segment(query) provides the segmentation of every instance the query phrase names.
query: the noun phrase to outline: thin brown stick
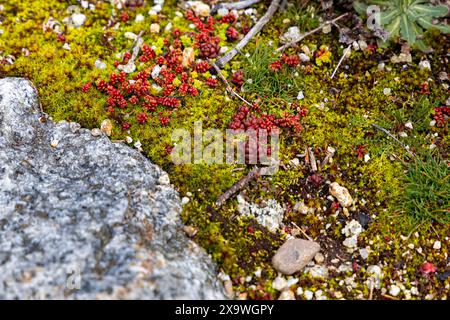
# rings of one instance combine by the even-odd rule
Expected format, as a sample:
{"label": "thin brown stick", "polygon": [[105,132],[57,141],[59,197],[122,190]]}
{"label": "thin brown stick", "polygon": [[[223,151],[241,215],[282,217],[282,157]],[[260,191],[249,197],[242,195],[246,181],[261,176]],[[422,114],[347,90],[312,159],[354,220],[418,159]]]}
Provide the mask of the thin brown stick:
{"label": "thin brown stick", "polygon": [[347,16],[350,13],[346,13],[342,15],[341,15],[334,19],[325,22],[318,27],[301,35],[299,38],[294,41],[287,43],[276,50],[278,52],[280,52],[296,44],[301,41],[305,38],[321,30],[326,26],[330,24],[334,24],[338,21]]}
{"label": "thin brown stick", "polygon": [[216,61],[216,65],[221,69],[239,53],[248,43],[255,36],[261,31],[263,27],[267,24],[278,9],[280,5],[281,0],[272,0],[272,1],[266,13],[241,40],[236,46],[222,57]]}
{"label": "thin brown stick", "polygon": [[372,126],[378,130],[384,133],[388,136],[390,137],[405,149],[409,155],[410,154],[413,157],[415,157],[415,154],[409,150],[405,144],[404,144],[393,135],[387,130],[377,125],[372,123]]}
{"label": "thin brown stick", "polygon": [[313,241],[314,241],[311,237],[307,235],[305,231],[301,228],[294,222],[290,222],[308,239],[308,240]]}
{"label": "thin brown stick", "polygon": [[229,189],[219,197],[215,204],[219,208],[230,198],[236,193],[243,188],[252,180],[259,175],[261,169],[255,166],[247,175],[243,177],[235,184]]}
{"label": "thin brown stick", "polygon": [[234,91],[229,83],[222,73],[219,67],[213,62],[209,60],[208,61],[210,64],[215,70],[220,79],[223,81],[226,86],[226,89],[229,94],[238,98],[245,103],[250,106],[254,106],[252,104],[245,99],[235,91]]}

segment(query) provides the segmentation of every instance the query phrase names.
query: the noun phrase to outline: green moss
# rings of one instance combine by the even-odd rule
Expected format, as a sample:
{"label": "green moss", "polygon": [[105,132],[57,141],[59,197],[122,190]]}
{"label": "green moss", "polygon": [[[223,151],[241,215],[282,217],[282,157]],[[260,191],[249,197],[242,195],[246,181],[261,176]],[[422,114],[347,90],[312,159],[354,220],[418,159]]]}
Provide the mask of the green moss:
{"label": "green moss", "polygon": [[[449,94],[439,83],[430,82],[431,95],[420,95],[420,84],[444,68],[443,56],[448,51],[448,43],[443,36],[429,30],[425,37],[440,48],[429,58],[433,63],[432,74],[416,67],[421,58],[420,54],[414,54],[414,63],[407,69],[388,63],[392,51],[379,49],[375,52],[354,52],[339,69],[334,80],[330,76],[344,49],[337,41],[337,34],[315,34],[301,43],[313,50],[327,44],[331,54],[330,61],[319,65],[314,59],[295,69],[285,68],[281,73],[270,73],[268,64],[279,58],[270,51],[279,45],[279,38],[295,21],[303,32],[318,26],[317,8],[292,6],[284,13],[276,15],[271,23],[222,72],[228,77],[232,70],[244,69],[253,82],[245,84],[242,94],[247,100],[258,102],[264,111],[279,115],[293,112],[291,102],[297,102],[310,111],[302,121],[303,129],[299,134],[284,130],[281,136],[281,169],[275,176],[258,178],[246,187],[245,194],[249,201],[259,203],[265,199],[276,199],[286,207],[285,225],[290,228],[293,222],[304,227],[309,236],[319,240],[327,224],[331,224],[324,241],[342,242],[342,214],[335,216],[326,197],[328,192],[326,183],[314,189],[307,180],[310,175],[309,165],[301,157],[299,167],[289,166],[289,160],[304,153],[306,147],[312,147],[318,160],[323,161],[328,146],[337,149],[332,163],[328,163],[316,173],[326,180],[336,180],[352,192],[357,204],[349,219],[355,218],[359,210],[376,217],[362,237],[361,242],[374,250],[366,264],[385,263],[392,267],[387,273],[394,272],[394,265],[401,259],[403,243],[399,235],[411,233],[411,223],[399,208],[404,190],[404,171],[411,160],[403,149],[384,134],[372,128],[374,122],[395,134],[405,130],[409,135],[401,140],[420,156],[429,154],[429,145],[437,141],[433,134],[440,136],[437,153],[448,153],[449,139],[448,128],[429,127],[433,108],[443,104]],[[192,131],[194,121],[202,120],[204,128],[226,129],[240,102],[226,96],[224,85],[214,90],[195,82],[200,91],[199,96],[186,98],[183,107],[172,114],[170,125],[163,127],[155,116],[143,125],[138,124],[132,112],[127,120],[132,126],[129,132],[120,130],[120,119],[114,119],[113,140],[121,140],[128,136],[141,141],[144,154],[168,172],[174,185],[181,195],[192,194],[182,213],[183,221],[200,229],[195,238],[233,279],[237,291],[248,291],[251,284],[257,287],[248,296],[277,298],[277,293],[270,285],[276,274],[270,263],[273,253],[285,240],[285,233],[272,234],[253,220],[239,217],[234,198],[219,209],[214,206],[215,200],[248,172],[248,168],[228,165],[173,165],[165,148],[172,145],[171,132],[176,128],[185,128]],[[175,1],[167,3],[164,10],[167,19],[147,16],[148,7],[130,11],[131,20],[117,29],[105,26],[111,14],[111,5],[99,2],[95,11],[86,13],[89,18],[82,28],[65,30],[66,39],[72,50],[66,51],[53,32],[42,32],[42,24],[51,16],[61,21],[66,15],[67,4],[52,0],[7,3],[0,15],[5,18],[1,27],[6,31],[0,37],[1,55],[13,54],[16,58],[14,65],[0,64],[0,75],[24,76],[31,79],[38,89],[44,109],[56,120],[76,121],[88,128],[98,127],[102,121],[110,116],[106,111],[106,97],[96,90],[80,93],[83,84],[107,77],[114,70],[115,56],[131,49],[132,41],[124,36],[125,32],[138,33],[150,23],[158,21],[163,28],[170,21],[182,31],[188,31],[190,22],[174,15]],[[327,284],[301,275],[301,287],[334,291],[345,275],[340,275]],[[407,275],[414,280],[416,270],[425,259],[432,261],[443,259],[444,249],[437,256],[427,252],[425,257],[415,252]],[[145,41],[161,49],[166,32],[158,34],[144,33]],[[304,201],[318,213],[304,216],[292,210],[297,201]],[[354,298],[360,293],[367,296],[367,289],[360,283],[353,293],[342,290],[345,298]],[[367,162],[357,157],[356,146],[365,146],[371,159]],[[263,270],[262,277],[248,283],[241,280],[259,268]],[[439,237],[445,238],[449,225],[432,224]],[[104,70],[96,70],[93,65],[98,58],[109,66]],[[392,71],[378,71],[378,61],[385,61]],[[145,22],[134,23],[134,18],[139,12],[146,16]],[[226,24],[218,31],[224,45]],[[414,130],[408,131],[403,125],[408,121],[412,122]],[[192,39],[186,36],[181,39],[185,45],[191,45]],[[299,91],[304,91],[304,100],[296,100]],[[383,88],[391,88],[392,95],[384,95]],[[416,242],[423,245],[427,238],[419,237]],[[29,57],[22,54],[22,48],[29,49]],[[298,49],[290,48],[288,54],[296,54]],[[383,237],[392,237],[392,243],[386,242]],[[197,75],[201,81],[210,75]],[[421,232],[427,231],[421,226],[416,229]]]}

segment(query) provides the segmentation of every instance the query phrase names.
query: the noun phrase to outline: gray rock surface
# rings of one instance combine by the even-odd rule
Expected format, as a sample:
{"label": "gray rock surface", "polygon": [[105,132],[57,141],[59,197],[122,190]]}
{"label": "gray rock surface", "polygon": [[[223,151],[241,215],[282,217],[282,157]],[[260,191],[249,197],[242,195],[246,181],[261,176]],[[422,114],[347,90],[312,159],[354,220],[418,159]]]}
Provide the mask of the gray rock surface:
{"label": "gray rock surface", "polygon": [[320,250],[320,245],[316,242],[299,239],[289,239],[279,248],[275,254],[272,259],[272,264],[275,269],[283,274],[290,275],[294,273],[303,269],[314,257]]}
{"label": "gray rock surface", "polygon": [[38,299],[42,298],[63,299],[119,298],[134,299],[224,299],[223,288],[216,276],[214,264],[207,254],[181,232],[180,201],[176,192],[160,178],[166,174],[135,150],[119,143],[113,143],[105,136],[94,137],[90,131],[68,122],[54,123],[41,113],[36,92],[29,81],[17,78],[0,79],[0,299]]}

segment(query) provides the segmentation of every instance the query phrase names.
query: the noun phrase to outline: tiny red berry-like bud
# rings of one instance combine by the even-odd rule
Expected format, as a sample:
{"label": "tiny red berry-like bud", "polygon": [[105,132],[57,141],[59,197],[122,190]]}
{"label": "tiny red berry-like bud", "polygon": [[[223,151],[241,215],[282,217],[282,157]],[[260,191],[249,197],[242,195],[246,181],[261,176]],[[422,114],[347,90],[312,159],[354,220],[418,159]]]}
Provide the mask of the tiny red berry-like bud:
{"label": "tiny red berry-like bud", "polygon": [[123,56],[123,60],[125,61],[129,61],[127,60],[131,59],[131,53],[129,52],[125,52]]}
{"label": "tiny red berry-like bud", "polygon": [[138,123],[142,124],[146,122],[148,119],[148,115],[145,113],[141,113],[137,114],[136,118],[138,122]]}
{"label": "tiny red berry-like bud", "polygon": [[128,13],[126,12],[124,12],[122,13],[120,18],[122,22],[127,22],[130,18]]}
{"label": "tiny red berry-like bud", "polygon": [[124,131],[129,129],[131,126],[131,124],[127,122],[124,122],[122,125],[122,130],[124,130]]}
{"label": "tiny red berry-like bud", "polygon": [[58,41],[63,43],[66,42],[66,36],[65,38],[64,34],[61,33],[57,35],[57,39]]}
{"label": "tiny red berry-like bud", "polygon": [[196,66],[196,68],[195,68],[197,72],[202,73],[203,73],[207,72],[210,68],[210,67],[209,63],[205,61],[203,61],[199,62]]}
{"label": "tiny red berry-like bud", "polygon": [[115,67],[117,68],[120,64],[120,62],[119,61],[115,61],[114,64]]}
{"label": "tiny red berry-like bud", "polygon": [[217,86],[218,84],[218,80],[213,78],[208,78],[205,82],[209,87],[213,88]]}
{"label": "tiny red berry-like bud", "polygon": [[90,89],[91,85],[91,83],[86,83],[82,88],[82,92],[85,93]]}

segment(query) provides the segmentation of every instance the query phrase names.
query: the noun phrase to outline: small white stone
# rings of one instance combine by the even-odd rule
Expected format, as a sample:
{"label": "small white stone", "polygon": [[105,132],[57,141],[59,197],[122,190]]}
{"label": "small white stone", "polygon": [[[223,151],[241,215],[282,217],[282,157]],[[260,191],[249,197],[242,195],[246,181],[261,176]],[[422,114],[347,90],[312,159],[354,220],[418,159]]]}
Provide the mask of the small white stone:
{"label": "small white stone", "polygon": [[302,287],[298,287],[296,291],[296,294],[299,296],[303,295],[303,291]]}
{"label": "small white stone", "polygon": [[137,23],[142,22],[145,18],[142,14],[138,14],[135,19],[136,24]]}
{"label": "small white stone", "polygon": [[124,37],[131,40],[135,40],[137,39],[137,35],[135,33],[131,32],[125,32],[124,36],[126,36]]}
{"label": "small white stone", "polygon": [[126,136],[125,140],[126,142],[126,143],[130,144],[134,141],[133,140],[130,136]]}
{"label": "small white stone", "polygon": [[164,174],[161,175],[158,179],[159,184],[164,185],[168,185],[170,184],[170,180],[168,175],[164,173]]}
{"label": "small white stone", "polygon": [[429,124],[429,126],[434,127],[436,125],[436,121],[435,120],[431,120]]}
{"label": "small white stone", "polygon": [[390,95],[391,93],[391,89],[389,88],[384,88],[383,90],[383,94],[386,95]]}
{"label": "small white stone", "polygon": [[313,300],[312,299],[314,295],[313,292],[309,291],[311,290],[305,290],[303,296],[304,294],[305,299],[309,300]]}
{"label": "small white stone", "polygon": [[365,260],[368,258],[369,254],[367,250],[368,249],[363,248],[362,247],[359,251],[361,258]]}
{"label": "small white stone", "polygon": [[84,24],[86,20],[86,16],[84,14],[78,13],[76,13],[72,14],[70,21],[71,19],[72,24],[75,28],[79,28],[80,27]]}
{"label": "small white stone", "polygon": [[431,70],[431,66],[429,61],[428,60],[424,60],[420,62],[419,65],[419,69],[424,70],[424,69]]}
{"label": "small white stone", "polygon": [[189,204],[190,199],[187,197],[183,197],[181,200],[181,205],[183,206],[187,204],[188,202]]}
{"label": "small white stone", "polygon": [[435,241],[433,245],[433,249],[440,250],[441,248],[441,242],[439,241]]}
{"label": "small white stone", "polygon": [[[162,11],[162,6],[158,4],[152,7],[151,8],[150,10],[155,12],[158,13]],[[150,15],[150,12],[149,13]]]}
{"label": "small white stone", "polygon": [[106,68],[106,63],[105,63],[100,60],[96,60],[95,62],[95,66],[96,68],[101,70]]}
{"label": "small white stone", "polygon": [[226,8],[219,8],[217,12],[218,16],[222,17],[223,16],[227,15],[229,12],[230,11]]}
{"label": "small white stone", "polygon": [[290,290],[285,290],[287,291],[283,291],[280,295],[278,299],[279,300],[296,300],[295,297],[295,293]]}
{"label": "small white stone", "polygon": [[164,30],[166,32],[168,32],[172,29],[173,25],[170,21],[165,27]]}
{"label": "small white stone", "polygon": [[391,295],[395,297],[398,296],[399,292],[400,294],[401,289],[396,285],[391,285],[389,289],[390,296]]}
{"label": "small white stone", "polygon": [[57,139],[53,139],[51,142],[51,147],[56,148],[59,143],[59,140]]}
{"label": "small white stone", "polygon": [[413,126],[411,122],[407,122],[406,124],[405,122],[405,127],[411,130],[413,130]]}
{"label": "small white stone", "polygon": [[297,100],[303,100],[304,99],[304,95],[303,91],[301,91],[298,93]]}
{"label": "small white stone", "polygon": [[160,31],[160,25],[156,23],[152,23],[150,27],[150,32],[153,33],[159,33]]}
{"label": "small white stone", "polygon": [[255,277],[260,278],[261,276],[262,270],[263,269],[259,268],[254,272]]}
{"label": "small white stone", "polygon": [[95,137],[100,136],[102,135],[102,131],[98,128],[95,128],[91,130],[91,135]]}
{"label": "small white stone", "polygon": [[401,137],[408,137],[408,134],[407,133],[402,131],[403,132],[399,132],[398,135]]}
{"label": "small white stone", "polygon": [[365,154],[364,157],[364,161],[367,162],[371,159],[369,154]]}
{"label": "small white stone", "polygon": [[366,41],[362,40],[359,40],[358,43],[359,47],[362,51],[366,50],[368,46]]}
{"label": "small white stone", "polygon": [[274,279],[272,283],[272,287],[276,290],[281,291],[287,287],[287,282],[283,277],[279,276],[278,277]]}
{"label": "small white stone", "polygon": [[306,62],[310,61],[310,57],[306,54],[304,53],[300,53],[299,55],[300,59],[302,62]]}
{"label": "small white stone", "polygon": [[64,49],[68,51],[72,50],[71,49],[70,45],[67,43],[66,42],[63,46],[63,50]]}
{"label": "small white stone", "polygon": [[331,32],[332,30],[332,28],[330,24],[325,25],[322,29],[322,32],[325,34],[327,34]]}

